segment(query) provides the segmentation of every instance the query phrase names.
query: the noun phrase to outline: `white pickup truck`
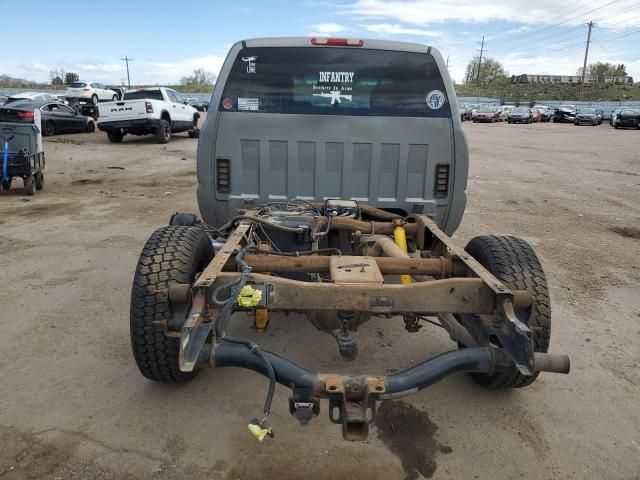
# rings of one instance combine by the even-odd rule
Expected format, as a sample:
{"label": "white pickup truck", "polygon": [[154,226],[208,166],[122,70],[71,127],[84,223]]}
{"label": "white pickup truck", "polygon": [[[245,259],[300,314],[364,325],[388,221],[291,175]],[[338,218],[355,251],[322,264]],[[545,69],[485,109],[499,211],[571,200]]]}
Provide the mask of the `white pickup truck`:
{"label": "white pickup truck", "polygon": [[171,89],[163,87],[152,87],[125,91],[122,101],[107,102],[98,104],[99,115],[98,124],[99,129],[106,132],[110,142],[119,143],[126,134],[141,135],[154,134],[159,143],[169,143],[172,133],[187,131],[190,138],[197,138],[199,134],[198,123],[200,116],[197,110],[188,104],[179,93]]}

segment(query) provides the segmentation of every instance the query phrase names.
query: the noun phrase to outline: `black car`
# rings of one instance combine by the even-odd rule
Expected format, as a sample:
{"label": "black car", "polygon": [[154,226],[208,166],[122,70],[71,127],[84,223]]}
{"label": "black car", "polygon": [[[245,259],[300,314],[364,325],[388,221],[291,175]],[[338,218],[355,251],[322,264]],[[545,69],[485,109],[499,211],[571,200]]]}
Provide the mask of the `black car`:
{"label": "black car", "polygon": [[533,118],[531,110],[527,107],[515,107],[508,115],[508,124],[517,123],[533,123]]}
{"label": "black car", "polygon": [[574,122],[576,126],[584,124],[588,125],[595,126],[600,124],[602,120],[601,116],[596,108],[582,108],[575,113],[575,118]]}
{"label": "black car", "polygon": [[614,126],[616,129],[621,128],[636,128],[640,129],[640,110],[634,109],[622,109],[615,120]]}
{"label": "black car", "polygon": [[473,108],[469,105],[464,104],[466,105],[460,105],[459,108],[460,115],[461,121],[472,120]]}
{"label": "black car", "polygon": [[34,110],[39,109],[41,113],[41,129],[43,135],[53,135],[61,133],[88,132],[93,132],[95,129],[95,124],[92,118],[82,115],[68,106],[56,101],[42,102],[20,101],[15,101],[8,105],[3,106],[0,110],[5,110],[5,115],[14,112],[21,112],[16,114],[16,118],[29,118],[33,122],[33,115],[31,114]]}
{"label": "black car", "polygon": [[203,112],[207,112],[209,107],[209,100],[189,99],[189,104],[195,108],[199,111]]}

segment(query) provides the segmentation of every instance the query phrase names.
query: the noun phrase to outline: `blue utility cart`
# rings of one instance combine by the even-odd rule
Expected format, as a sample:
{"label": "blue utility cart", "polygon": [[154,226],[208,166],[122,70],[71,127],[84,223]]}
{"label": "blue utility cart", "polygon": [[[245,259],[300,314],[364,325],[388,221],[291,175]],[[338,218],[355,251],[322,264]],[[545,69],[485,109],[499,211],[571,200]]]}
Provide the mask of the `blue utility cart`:
{"label": "blue utility cart", "polygon": [[[13,179],[18,177],[22,178],[24,187],[29,195],[34,195],[37,190],[42,190],[44,186],[44,179],[45,157],[42,147],[41,132],[39,126],[39,118],[24,118],[16,117],[14,121],[0,121],[0,159],[1,163],[0,176],[0,189],[9,190],[12,185]],[[6,108],[0,113],[0,120],[7,119],[10,115]],[[29,119],[34,123],[26,123]]]}

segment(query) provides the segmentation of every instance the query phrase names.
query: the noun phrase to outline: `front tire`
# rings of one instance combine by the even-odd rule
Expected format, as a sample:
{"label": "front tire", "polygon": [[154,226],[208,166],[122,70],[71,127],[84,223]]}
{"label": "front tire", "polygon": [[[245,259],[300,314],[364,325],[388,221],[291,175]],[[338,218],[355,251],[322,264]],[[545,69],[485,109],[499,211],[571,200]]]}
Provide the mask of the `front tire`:
{"label": "front tire", "polygon": [[[537,256],[530,245],[522,239],[511,236],[477,236],[469,242],[465,250],[508,287],[513,290],[528,290],[534,300],[530,307],[515,311],[517,318],[531,328],[535,352],[548,352],[551,330],[551,315],[548,288],[544,272]],[[536,380],[538,373],[528,376],[522,374],[513,366],[507,370],[497,372],[493,374],[469,373],[470,377],[478,384],[491,389],[505,389],[525,387],[531,384]]]}
{"label": "front tire", "polygon": [[183,372],[179,370],[179,338],[165,336],[163,320],[169,319],[169,314],[166,290],[172,282],[192,284],[197,274],[204,270],[213,257],[213,249],[208,235],[202,228],[181,226],[164,226],[155,231],[147,241],[140,255],[133,282],[130,312],[130,330],[132,350],[136,364],[143,376],[154,381],[166,383],[180,383],[188,381],[195,377],[199,371]]}
{"label": "front tire", "polygon": [[95,125],[93,121],[89,121],[86,126],[85,130],[87,133],[91,133],[95,132]]}
{"label": "front tire", "polygon": [[159,144],[164,144],[169,143],[171,136],[171,126],[168,121],[164,119],[160,121],[160,125],[156,128],[155,133],[156,138]]}

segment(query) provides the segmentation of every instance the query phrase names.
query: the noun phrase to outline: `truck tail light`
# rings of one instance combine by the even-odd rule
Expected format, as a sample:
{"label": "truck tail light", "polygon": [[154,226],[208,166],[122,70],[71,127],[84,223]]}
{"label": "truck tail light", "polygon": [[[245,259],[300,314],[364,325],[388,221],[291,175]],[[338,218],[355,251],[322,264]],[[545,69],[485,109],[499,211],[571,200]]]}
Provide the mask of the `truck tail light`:
{"label": "truck tail light", "polygon": [[224,159],[218,158],[216,161],[216,179],[217,191],[220,193],[230,193],[230,163],[228,159]]}
{"label": "truck tail light", "polygon": [[152,113],[154,112],[152,103],[147,101],[148,102],[145,102],[146,113]]}
{"label": "truck tail light", "polygon": [[317,37],[313,37],[310,42],[314,45],[339,46],[361,47],[365,42],[361,39],[335,38]]}
{"label": "truck tail light", "polygon": [[435,195],[435,196],[441,198],[446,196],[448,192],[449,178],[449,164],[437,164],[436,167]]}

